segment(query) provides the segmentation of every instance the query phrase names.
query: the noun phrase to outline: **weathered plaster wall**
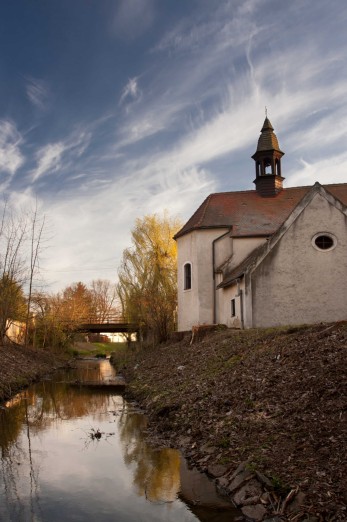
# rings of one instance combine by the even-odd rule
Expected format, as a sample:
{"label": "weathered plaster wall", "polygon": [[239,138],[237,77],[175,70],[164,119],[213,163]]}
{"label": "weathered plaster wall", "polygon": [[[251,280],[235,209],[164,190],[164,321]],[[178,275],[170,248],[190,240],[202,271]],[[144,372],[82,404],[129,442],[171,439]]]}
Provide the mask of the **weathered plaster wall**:
{"label": "weathered plaster wall", "polygon": [[[212,241],[227,231],[225,229],[211,229],[194,231],[177,239],[178,249],[178,331],[190,330],[193,325],[213,323],[213,280],[212,257]],[[184,265],[189,262],[192,266],[192,288],[189,290],[184,290]]]}
{"label": "weathered plaster wall", "polygon": [[[244,298],[244,283],[242,279],[239,285],[239,289],[242,293],[242,297],[239,295],[238,286],[236,282],[232,285],[224,289],[218,289],[217,292],[217,323],[224,324],[232,328],[242,328],[242,320],[241,305]],[[231,299],[235,299],[236,312],[234,317],[231,316]]]}
{"label": "weathered plaster wall", "polygon": [[255,237],[251,238],[233,238],[233,246],[234,254],[232,259],[234,267],[240,264],[254,249],[263,244],[267,241],[265,237]]}
{"label": "weathered plaster wall", "polygon": [[[250,238],[235,238],[229,239],[232,243],[232,255],[228,261],[223,268],[223,272],[226,274],[231,271],[236,267],[256,248],[266,242],[266,238],[262,237],[258,238],[256,237]],[[218,241],[218,251],[220,246]],[[224,256],[224,259],[227,259],[227,256]]]}
{"label": "weathered plaster wall", "polygon": [[226,236],[221,238],[215,244],[215,268],[220,267],[226,260],[232,256],[233,252],[233,241],[230,236],[230,232],[225,231]]}
{"label": "weathered plaster wall", "polygon": [[[316,194],[311,202],[291,225],[280,240],[253,273],[251,277],[252,293],[252,325],[247,321],[247,326],[257,327],[334,321],[347,319],[347,218],[343,213],[332,205],[321,194]],[[336,247],[330,251],[319,251],[312,244],[312,238],[318,233],[332,233],[338,241]]]}

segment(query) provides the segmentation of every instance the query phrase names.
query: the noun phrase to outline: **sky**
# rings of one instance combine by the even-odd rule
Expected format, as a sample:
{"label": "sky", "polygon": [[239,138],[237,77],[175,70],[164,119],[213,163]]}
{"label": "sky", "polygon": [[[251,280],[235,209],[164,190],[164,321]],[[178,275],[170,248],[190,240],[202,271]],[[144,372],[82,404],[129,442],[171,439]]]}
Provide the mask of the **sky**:
{"label": "sky", "polygon": [[255,167],[252,158],[265,116],[265,106],[283,152],[282,171],[286,186],[347,182],[347,3],[343,0],[124,0],[3,0],[0,4],[0,194],[17,209],[37,204],[48,225],[49,243],[41,258],[41,275],[47,291],[55,292],[76,281],[88,283],[95,278],[115,281],[123,250],[131,245],[131,230],[137,217],[166,211],[185,222],[210,192],[254,189]]}

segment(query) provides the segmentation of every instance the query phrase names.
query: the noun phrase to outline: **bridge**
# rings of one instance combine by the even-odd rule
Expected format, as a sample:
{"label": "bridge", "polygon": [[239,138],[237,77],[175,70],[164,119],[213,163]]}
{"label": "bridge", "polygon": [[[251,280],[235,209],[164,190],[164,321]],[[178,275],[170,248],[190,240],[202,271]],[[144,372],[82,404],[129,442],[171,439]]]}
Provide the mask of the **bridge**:
{"label": "bridge", "polygon": [[125,318],[121,316],[112,314],[114,315],[109,315],[99,318],[95,317],[85,318],[80,318],[76,324],[76,330],[80,332],[101,333],[135,333],[139,331],[139,325],[134,323],[127,322]]}

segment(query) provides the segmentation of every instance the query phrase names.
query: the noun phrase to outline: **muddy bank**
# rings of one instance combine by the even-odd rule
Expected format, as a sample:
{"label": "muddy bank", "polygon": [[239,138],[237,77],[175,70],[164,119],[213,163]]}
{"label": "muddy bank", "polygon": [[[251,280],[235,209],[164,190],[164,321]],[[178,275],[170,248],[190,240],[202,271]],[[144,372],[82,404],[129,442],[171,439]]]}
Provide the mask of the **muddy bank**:
{"label": "muddy bank", "polygon": [[56,368],[61,366],[67,363],[67,356],[63,354],[39,350],[34,350],[16,345],[8,345],[6,346],[0,346],[0,401],[7,399],[23,388]]}
{"label": "muddy bank", "polygon": [[[242,493],[244,505],[263,505],[266,511],[258,511],[258,519],[267,518],[268,513],[277,514],[275,520],[302,520],[347,521],[347,465],[345,456],[347,436],[347,374],[346,370],[347,336],[347,324],[339,324],[273,330],[255,330],[239,332],[228,330],[211,333],[191,344],[189,335],[179,341],[138,352],[126,362],[125,374],[130,383],[129,391],[146,409],[150,417],[150,436],[160,442],[181,448],[190,461],[214,477],[224,490],[234,495],[241,492],[240,488],[232,489],[235,484],[235,469],[243,462],[242,487],[253,479],[256,471],[271,481],[261,489]],[[269,497],[263,494],[270,490]]]}

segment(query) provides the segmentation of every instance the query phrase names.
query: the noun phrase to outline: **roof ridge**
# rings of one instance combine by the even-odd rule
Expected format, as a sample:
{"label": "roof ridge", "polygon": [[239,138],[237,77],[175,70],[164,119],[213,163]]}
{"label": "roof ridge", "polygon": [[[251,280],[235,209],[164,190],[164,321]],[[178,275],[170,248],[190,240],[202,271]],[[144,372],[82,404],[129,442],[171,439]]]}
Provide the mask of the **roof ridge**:
{"label": "roof ridge", "polygon": [[[251,189],[247,190],[225,191],[211,193],[206,199],[205,201],[212,196],[217,196],[223,194],[235,194],[248,193],[252,193],[257,194],[257,191],[254,189]],[[283,191],[297,189],[295,190],[299,190],[312,187],[312,185],[300,185],[302,186],[285,187],[282,189]],[[342,183],[320,183],[320,185],[325,186],[338,186],[347,185],[347,183],[346,183],[340,182]]]}

